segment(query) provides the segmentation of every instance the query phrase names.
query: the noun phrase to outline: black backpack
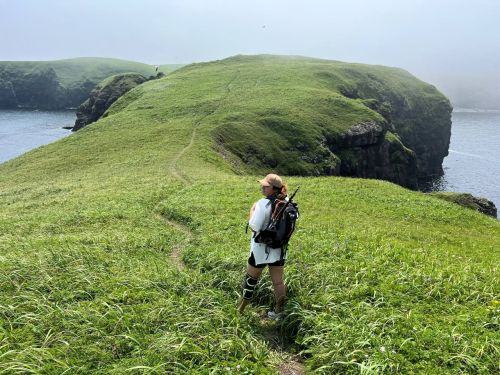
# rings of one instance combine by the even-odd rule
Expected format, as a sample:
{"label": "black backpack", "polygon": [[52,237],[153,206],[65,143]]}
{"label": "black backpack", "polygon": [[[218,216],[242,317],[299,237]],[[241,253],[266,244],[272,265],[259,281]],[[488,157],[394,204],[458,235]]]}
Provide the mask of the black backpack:
{"label": "black backpack", "polygon": [[272,248],[282,248],[286,246],[295,229],[296,222],[299,215],[298,204],[292,201],[299,188],[293,194],[289,199],[290,200],[271,199],[272,208],[270,221],[264,230],[260,231],[255,237],[254,239],[256,243],[263,243]]}

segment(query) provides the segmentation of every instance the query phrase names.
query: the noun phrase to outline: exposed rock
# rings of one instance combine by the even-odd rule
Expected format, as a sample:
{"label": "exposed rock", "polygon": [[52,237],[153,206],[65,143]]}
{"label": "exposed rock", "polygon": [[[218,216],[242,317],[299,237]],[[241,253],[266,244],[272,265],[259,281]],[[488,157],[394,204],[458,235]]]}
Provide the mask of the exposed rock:
{"label": "exposed rock", "polygon": [[77,131],[85,126],[98,120],[113,103],[121,96],[135,87],[148,80],[143,76],[136,73],[126,73],[124,74],[115,75],[106,79],[97,85],[95,89],[91,92],[90,97],[78,108],[77,117],[73,131]]}
{"label": "exposed rock", "polygon": [[113,75],[131,72],[148,75],[155,70],[151,65],[116,59],[98,58],[76,58],[67,60],[49,61],[0,61],[0,108],[7,109],[23,108],[56,110],[61,109],[76,108],[89,97],[91,90],[102,80]]}
{"label": "exposed rock", "polygon": [[442,192],[432,192],[434,193],[429,193],[429,195],[445,200],[458,204],[462,206],[474,209],[480,212],[493,217],[497,218],[497,209],[494,203],[485,198],[480,197],[476,197],[468,193]]}
{"label": "exposed rock", "polygon": [[[255,86],[245,85],[245,92],[255,91],[251,98],[253,106],[243,104],[233,110],[227,109],[228,114],[221,121],[215,132],[217,141],[251,167],[292,175],[324,175],[337,174],[355,177],[385,179],[416,190],[420,178],[443,174],[442,162],[448,151],[451,132],[451,106],[449,100],[433,86],[418,79],[402,69],[297,57],[259,56],[238,56],[223,60],[224,69],[234,69],[233,85],[252,79],[256,82]],[[258,62],[265,66],[261,72],[253,66]],[[269,76],[270,82],[259,84]]]}
{"label": "exposed rock", "polygon": [[[418,179],[425,179],[430,177],[443,175],[442,163],[448,152],[451,134],[451,117],[452,107],[448,99],[441,95],[436,95],[438,92],[434,86],[428,85],[420,85],[413,95],[403,95],[394,90],[380,78],[369,74],[362,80],[358,80],[355,86],[351,87],[344,86],[340,88],[341,93],[347,97],[360,99],[365,105],[381,114],[386,120],[390,129],[399,136],[403,144],[414,152],[416,156]],[[428,100],[422,93],[434,96],[434,100]],[[408,72],[400,71],[402,76],[406,75],[412,77]]]}
{"label": "exposed rock", "polygon": [[477,206],[478,211],[479,211],[490,216],[497,217],[497,209],[494,203],[491,201],[485,198],[479,197],[480,198],[472,196],[474,202]]}
{"label": "exposed rock", "polygon": [[15,94],[19,106],[30,108],[41,108],[51,110],[61,108],[61,104],[65,106],[67,103],[66,90],[60,83],[57,75],[52,67],[44,66],[38,66],[29,73],[12,81],[15,88]]}
{"label": "exposed rock", "polygon": [[91,92],[96,86],[98,83],[87,78],[83,78],[83,79],[75,83],[69,87],[67,91],[68,101],[68,106],[75,108],[85,101],[89,96]]}
{"label": "exposed rock", "polygon": [[417,187],[417,166],[415,153],[405,147],[397,136],[385,130],[381,125],[374,122],[369,122],[356,125],[352,127],[344,134],[339,142],[335,146],[335,152],[339,157],[341,161],[340,168],[340,175],[367,178],[385,179],[403,186],[414,189]]}
{"label": "exposed rock", "polygon": [[379,124],[373,121],[357,124],[348,129],[341,141],[342,147],[346,147],[365,146],[373,145],[379,143],[383,140],[385,132],[384,128]]}
{"label": "exposed rock", "polygon": [[15,108],[28,108],[47,109],[51,110],[56,109],[66,108],[68,103],[67,90],[60,84],[59,79],[53,68],[49,66],[38,66],[27,72],[11,71],[0,68],[0,108],[10,109]]}
{"label": "exposed rock", "polygon": [[[397,135],[402,151],[404,162],[396,167],[390,168],[385,162],[384,155],[388,156],[387,152],[394,154],[395,150],[394,144],[390,151],[385,151],[383,146],[379,151],[370,153],[364,152],[367,158],[383,158],[379,162],[378,172],[372,171],[368,175],[376,175],[410,188],[418,188],[418,180],[443,175],[442,162],[447,155],[451,134],[451,114],[452,108],[448,99],[443,96],[435,95],[439,92],[429,84],[420,90],[436,96],[436,100],[428,100],[419,93],[412,96],[404,96],[391,89],[379,77],[369,74],[363,80],[358,80],[357,85],[352,87],[344,86],[340,88],[341,93],[347,97],[360,99],[363,104],[381,114],[386,121],[386,129]],[[365,146],[372,143],[384,133],[372,125],[360,124],[349,135],[357,142],[364,142]],[[363,161],[361,166],[357,168],[355,174],[352,170],[348,172],[361,177],[367,174],[362,171],[375,161]],[[405,162],[409,169],[403,173]],[[344,146],[350,145],[344,139]],[[341,168],[341,174],[347,170]],[[386,177],[383,173],[390,173]]]}
{"label": "exposed rock", "polygon": [[17,106],[17,100],[14,89],[12,84],[9,80],[5,80],[0,77],[0,108],[12,108]]}

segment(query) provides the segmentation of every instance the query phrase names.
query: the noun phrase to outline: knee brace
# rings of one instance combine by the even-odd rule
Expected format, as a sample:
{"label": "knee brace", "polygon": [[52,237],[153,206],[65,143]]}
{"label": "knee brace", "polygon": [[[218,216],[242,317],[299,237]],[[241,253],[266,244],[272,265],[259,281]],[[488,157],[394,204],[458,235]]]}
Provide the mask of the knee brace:
{"label": "knee brace", "polygon": [[242,285],[243,291],[242,296],[243,294],[243,299],[250,300],[253,296],[254,291],[258,281],[258,279],[256,279],[247,274],[246,274]]}

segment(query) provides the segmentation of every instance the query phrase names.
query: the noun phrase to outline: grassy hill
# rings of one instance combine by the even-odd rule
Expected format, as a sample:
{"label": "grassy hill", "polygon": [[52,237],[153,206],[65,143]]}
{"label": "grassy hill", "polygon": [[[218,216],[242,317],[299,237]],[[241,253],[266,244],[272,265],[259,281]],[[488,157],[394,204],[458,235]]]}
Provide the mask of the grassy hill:
{"label": "grassy hill", "polygon": [[[149,80],[142,75],[137,73],[122,73],[105,78],[103,81],[99,82],[91,92],[88,99],[79,106],[76,114],[77,118],[74,126],[72,130],[76,131],[85,126],[100,119],[105,113],[108,108],[121,96],[135,87]],[[162,75],[157,75],[158,79]]]}
{"label": "grassy hill", "polygon": [[[52,61],[0,61],[0,108],[11,108],[17,106],[54,109],[69,107],[75,107],[82,103],[96,84],[107,77],[116,74],[130,72],[138,73],[148,77],[156,74],[154,66],[136,62],[117,59],[86,57]],[[177,64],[166,64],[160,66],[159,71],[167,74],[183,65]]]}
{"label": "grassy hill", "polygon": [[[114,74],[128,72],[136,72],[146,76],[155,75],[155,66],[138,62],[124,60],[111,58],[89,57],[76,58],[50,61],[0,61],[0,69],[7,71],[15,71],[24,74],[28,74],[35,69],[39,67],[52,67],[60,79],[60,83],[64,86],[70,86],[75,84],[85,78],[95,81],[100,81]],[[159,71],[167,74],[176,69],[182,67],[182,64],[165,64],[160,66]]]}
{"label": "grassy hill", "polygon": [[[447,152],[451,127],[449,102],[436,88],[421,81],[400,69],[306,58],[261,55],[257,56],[237,56],[213,63],[193,64],[182,69],[171,79],[135,92],[116,106],[116,110],[155,107],[160,107],[165,116],[184,116],[187,111],[207,111],[212,114],[204,120],[200,131],[209,134],[215,141],[214,147],[232,159],[234,171],[260,171],[271,168],[285,174],[308,175],[337,174],[388,179],[406,186],[415,186],[412,182],[417,176],[437,173]],[[376,124],[381,130],[370,130],[360,134],[349,135],[349,130],[360,124]],[[163,98],[157,95],[159,90],[165,90]]]}
{"label": "grassy hill", "polygon": [[[272,95],[273,76],[257,64],[250,72],[230,59],[186,67],[162,79],[146,83],[130,91],[110,108],[108,116],[72,135],[0,165],[0,373],[214,373],[231,372],[272,374],[302,363],[306,370],[315,373],[493,373],[498,369],[500,222],[463,207],[382,181],[335,177],[287,177],[290,187],[302,186],[298,200],[302,214],[298,230],[292,241],[286,273],[289,294],[284,321],[275,324],[261,318],[264,308],[272,303],[269,276],[261,281],[254,306],[242,317],[235,311],[250,242],[244,230],[250,204],[260,197],[255,173],[269,169],[246,161],[213,139],[232,133],[220,127],[230,116],[236,123],[261,112],[270,117],[271,100],[283,111],[294,110],[293,115],[304,119],[301,108],[311,115],[326,110],[321,101],[306,103],[308,87],[296,94],[302,99],[295,101],[293,92],[282,88],[284,76],[275,79]],[[345,100],[346,111],[329,127],[341,129],[351,116],[356,120],[380,115]],[[263,154],[289,155],[271,143]],[[256,142],[248,132],[239,147]],[[260,94],[244,88],[265,86]],[[254,80],[261,68],[262,80]]]}

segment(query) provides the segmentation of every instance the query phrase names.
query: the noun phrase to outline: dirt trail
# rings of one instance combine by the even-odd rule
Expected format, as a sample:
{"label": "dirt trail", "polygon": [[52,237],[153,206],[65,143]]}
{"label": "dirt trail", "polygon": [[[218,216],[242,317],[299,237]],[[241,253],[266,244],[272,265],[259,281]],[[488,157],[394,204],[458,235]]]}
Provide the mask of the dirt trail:
{"label": "dirt trail", "polygon": [[[232,84],[239,74],[239,69],[225,87],[226,93],[220,100],[215,109],[195,121],[189,143],[185,147],[181,149],[173,159],[170,165],[169,170],[172,175],[186,186],[190,186],[192,183],[182,172],[179,168],[179,161],[193,145],[195,140],[198,128],[204,119],[213,114],[220,108],[221,104],[231,91],[230,86]],[[181,256],[182,251],[186,244],[192,239],[193,235],[189,227],[160,215],[164,221],[186,235],[186,243],[182,242],[175,245],[172,250],[170,256],[172,262],[176,265],[177,269],[181,271],[186,268]]]}
{"label": "dirt trail", "polygon": [[282,335],[280,334],[278,324],[275,323],[267,318],[267,310],[263,310],[259,313],[261,320],[261,330],[259,333],[267,344],[270,350],[274,352],[277,356],[282,358],[282,362],[277,367],[278,374],[283,375],[302,375],[306,374],[305,366],[303,365],[299,356],[291,351],[288,346],[284,341]]}
{"label": "dirt trail", "polygon": [[184,184],[189,186],[192,182],[179,170],[178,163],[182,156],[193,146],[197,131],[203,120],[212,115],[218,111],[223,101],[227,98],[231,91],[230,85],[236,80],[240,72],[239,69],[227,84],[226,83],[225,89],[226,93],[224,95],[219,101],[216,107],[211,111],[207,113],[193,123],[193,130],[191,136],[189,144],[184,147],[175,157],[172,161],[169,170],[173,176],[179,180]]}
{"label": "dirt trail", "polygon": [[178,243],[173,247],[169,256],[172,262],[176,267],[180,271],[184,271],[186,267],[182,259],[181,253],[186,244],[190,242],[193,236],[193,234],[189,227],[172,220],[168,219],[162,215],[158,215],[161,219],[165,221],[168,225],[173,227],[177,230],[183,233],[186,237],[186,241]]}
{"label": "dirt trail", "polygon": [[191,148],[194,143],[194,141],[196,136],[197,124],[196,123],[192,133],[189,144],[180,151],[173,160],[169,170],[174,177],[179,180],[184,184],[189,186],[192,182],[188,181],[178,169],[178,162],[183,155]]}
{"label": "dirt trail", "polygon": [[[283,344],[276,328],[265,332],[264,337],[270,349],[276,353],[281,357],[285,357],[284,361],[276,368],[280,375],[302,375],[306,374],[305,368],[296,355],[287,351]],[[179,161],[194,144],[198,128],[204,119],[213,114],[219,109],[222,102],[231,92],[230,86],[239,75],[239,71],[237,71],[233,78],[229,81],[225,88],[226,94],[222,97],[214,110],[198,119],[193,125],[193,129],[189,143],[183,148],[179,152],[172,161],[169,168],[170,173],[178,180],[188,187],[193,184],[181,171],[178,166]],[[185,247],[193,238],[193,234],[189,227],[181,223],[174,221],[163,216],[159,215],[166,223],[182,233],[186,236],[186,241],[180,242],[175,245],[169,255],[172,262],[179,271],[184,271],[186,268],[181,255],[182,251]]]}

